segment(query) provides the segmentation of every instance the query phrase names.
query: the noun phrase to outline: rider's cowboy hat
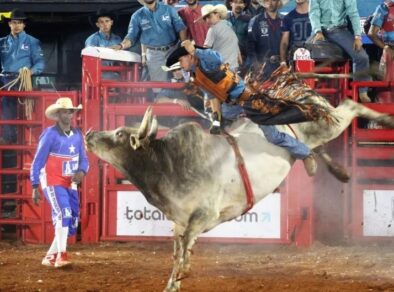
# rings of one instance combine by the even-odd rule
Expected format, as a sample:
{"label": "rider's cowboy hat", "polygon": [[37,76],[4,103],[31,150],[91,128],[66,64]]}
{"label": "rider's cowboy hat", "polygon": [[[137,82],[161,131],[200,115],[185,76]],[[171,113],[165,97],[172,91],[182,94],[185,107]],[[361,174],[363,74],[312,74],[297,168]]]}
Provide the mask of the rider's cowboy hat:
{"label": "rider's cowboy hat", "polygon": [[[168,57],[166,63],[166,67],[172,68],[171,67],[176,65],[178,61],[179,64],[179,58],[180,58],[189,54],[185,48],[185,47],[181,45],[171,53]],[[195,48],[198,49],[207,49],[199,46],[198,46],[195,45]]]}
{"label": "rider's cowboy hat", "polygon": [[46,109],[45,114],[47,118],[53,120],[57,120],[57,114],[58,110],[63,109],[72,110],[76,111],[82,109],[82,105],[81,104],[76,107],[73,104],[71,99],[67,97],[61,97],[57,99],[55,103],[51,105]]}
{"label": "rider's cowboy hat", "polygon": [[114,21],[115,20],[117,19],[117,15],[114,13],[104,8],[99,8],[94,15],[90,16],[89,19],[90,24],[94,27],[96,27],[96,24],[98,20],[98,18],[103,17],[107,17]]}
{"label": "rider's cowboy hat", "polygon": [[219,14],[221,19],[226,19],[228,11],[225,5],[221,4],[216,5],[208,4],[206,5],[204,5],[201,9],[201,17],[197,18],[194,22],[197,22],[201,20],[201,19],[205,19],[210,14],[215,12]]}

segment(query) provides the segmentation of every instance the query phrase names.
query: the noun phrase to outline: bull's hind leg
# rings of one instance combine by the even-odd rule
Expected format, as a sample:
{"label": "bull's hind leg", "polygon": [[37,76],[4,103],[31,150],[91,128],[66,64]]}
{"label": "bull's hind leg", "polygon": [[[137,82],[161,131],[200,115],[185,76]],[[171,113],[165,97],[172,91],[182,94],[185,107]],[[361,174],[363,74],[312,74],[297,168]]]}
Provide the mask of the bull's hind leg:
{"label": "bull's hind leg", "polygon": [[338,110],[342,107],[344,109],[349,111],[348,116],[354,116],[364,118],[370,120],[375,121],[379,124],[388,128],[394,128],[394,117],[391,115],[385,113],[381,113],[371,109],[361,104],[349,99],[347,99],[337,108]]}

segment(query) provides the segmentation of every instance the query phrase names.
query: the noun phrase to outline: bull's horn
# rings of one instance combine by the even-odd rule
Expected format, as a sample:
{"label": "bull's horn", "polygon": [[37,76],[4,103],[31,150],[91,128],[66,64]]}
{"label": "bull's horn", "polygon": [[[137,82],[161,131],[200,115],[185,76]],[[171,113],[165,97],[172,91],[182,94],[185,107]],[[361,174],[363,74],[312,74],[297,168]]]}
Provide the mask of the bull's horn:
{"label": "bull's horn", "polygon": [[149,125],[151,124],[152,116],[152,108],[153,107],[149,106],[146,111],[143,118],[142,122],[138,131],[138,138],[141,139],[145,138],[147,134],[149,129]]}
{"label": "bull's horn", "polygon": [[152,122],[149,133],[148,132],[148,137],[150,141],[155,139],[157,134],[158,128],[158,124],[156,116],[154,116],[152,120]]}

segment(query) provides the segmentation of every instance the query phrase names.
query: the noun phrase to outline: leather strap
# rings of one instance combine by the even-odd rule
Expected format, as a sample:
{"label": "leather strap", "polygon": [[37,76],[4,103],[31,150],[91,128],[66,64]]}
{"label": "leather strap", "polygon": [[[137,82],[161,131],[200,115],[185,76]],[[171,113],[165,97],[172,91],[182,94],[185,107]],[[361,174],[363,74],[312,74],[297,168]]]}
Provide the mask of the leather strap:
{"label": "leather strap", "polygon": [[254,205],[254,195],[252,187],[250,182],[248,173],[245,166],[244,160],[241,153],[240,152],[236,139],[228,133],[224,131],[224,135],[227,141],[232,147],[236,157],[238,165],[238,169],[240,173],[244,186],[246,193],[246,198],[247,204],[246,208],[243,212],[242,215],[249,211]]}

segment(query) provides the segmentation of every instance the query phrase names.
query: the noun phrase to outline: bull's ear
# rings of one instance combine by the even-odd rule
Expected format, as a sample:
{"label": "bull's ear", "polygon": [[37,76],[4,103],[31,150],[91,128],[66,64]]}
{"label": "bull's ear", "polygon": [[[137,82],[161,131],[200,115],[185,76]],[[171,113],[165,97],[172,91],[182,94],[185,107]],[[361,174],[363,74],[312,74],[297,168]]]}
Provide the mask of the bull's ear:
{"label": "bull's ear", "polygon": [[156,116],[154,116],[152,120],[151,126],[148,134],[148,140],[151,141],[155,139],[157,135],[158,128],[158,124]]}
{"label": "bull's ear", "polygon": [[135,150],[136,150],[141,147],[140,138],[139,140],[138,134],[134,135],[136,134],[131,134],[130,137],[130,146]]}
{"label": "bull's ear", "polygon": [[138,138],[141,139],[146,137],[152,120],[152,108],[153,107],[149,106],[146,111],[143,118],[142,122],[138,131]]}

